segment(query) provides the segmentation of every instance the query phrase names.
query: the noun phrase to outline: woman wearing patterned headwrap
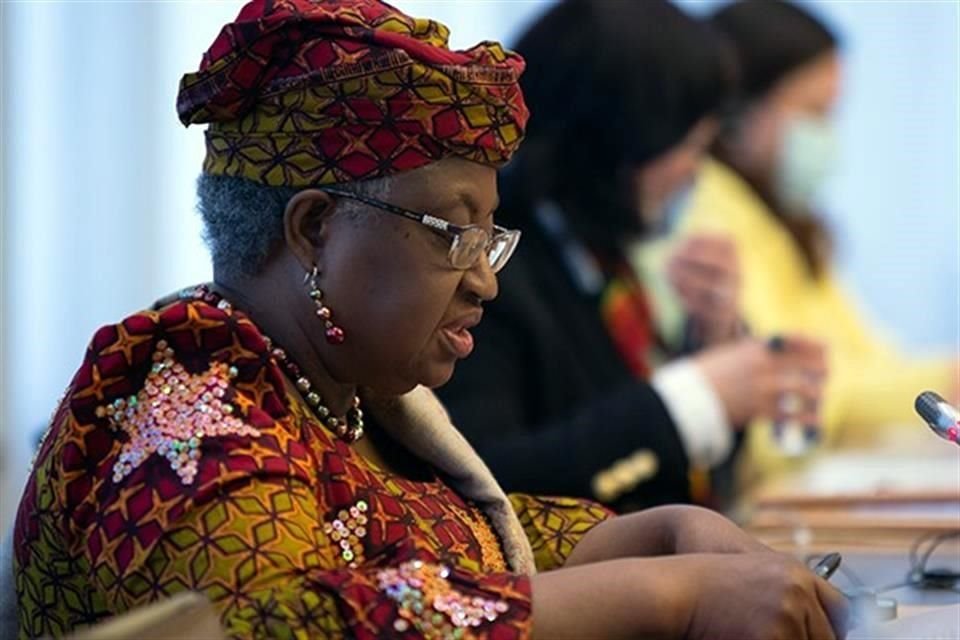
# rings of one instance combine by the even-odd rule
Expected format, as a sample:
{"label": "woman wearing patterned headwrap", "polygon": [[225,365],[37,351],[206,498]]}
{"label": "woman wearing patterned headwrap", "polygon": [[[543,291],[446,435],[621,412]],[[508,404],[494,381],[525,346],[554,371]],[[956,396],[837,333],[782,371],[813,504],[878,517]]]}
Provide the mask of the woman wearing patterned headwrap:
{"label": "woman wearing patterned headwrap", "polygon": [[[698,510],[668,508],[616,519],[596,505],[567,499],[507,498],[426,387],[443,384],[474,345],[470,331],[497,290],[496,273],[512,255],[518,233],[493,225],[497,171],[521,140],[527,114],[517,83],[523,60],[490,42],[461,53],[448,49],[443,25],[411,18],[375,0],[254,0],[219,35],[196,73],[184,77],[177,106],[184,123],[210,123],[199,197],[214,261],[215,284],[196,286],[96,333],[41,446],[17,516],[15,567],[21,637],[55,636],[182,590],[199,590],[211,600],[229,637],[487,638],[558,637],[702,636],[715,628],[737,637],[831,633],[825,609],[836,604],[837,594],[790,559],[771,553],[721,518]],[[725,619],[731,597],[753,600],[751,620]]]}

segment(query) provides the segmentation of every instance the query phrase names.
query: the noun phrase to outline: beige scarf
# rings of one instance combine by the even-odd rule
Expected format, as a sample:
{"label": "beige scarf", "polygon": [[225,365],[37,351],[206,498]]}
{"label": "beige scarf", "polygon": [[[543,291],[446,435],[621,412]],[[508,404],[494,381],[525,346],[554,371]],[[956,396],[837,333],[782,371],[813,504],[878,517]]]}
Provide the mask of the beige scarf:
{"label": "beige scarf", "polygon": [[531,575],[536,571],[531,547],[519,521],[506,496],[485,464],[467,441],[451,422],[448,414],[434,394],[426,387],[418,387],[403,396],[388,398],[378,398],[366,393],[364,409],[376,418],[378,424],[415,456],[432,465],[447,476],[453,488],[463,496],[473,501],[484,511],[499,534],[508,563],[515,573]]}

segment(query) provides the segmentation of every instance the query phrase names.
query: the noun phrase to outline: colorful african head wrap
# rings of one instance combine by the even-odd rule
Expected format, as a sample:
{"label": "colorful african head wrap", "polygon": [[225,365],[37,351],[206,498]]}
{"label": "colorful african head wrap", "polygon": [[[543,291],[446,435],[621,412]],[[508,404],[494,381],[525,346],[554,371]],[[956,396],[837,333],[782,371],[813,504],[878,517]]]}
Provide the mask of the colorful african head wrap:
{"label": "colorful african head wrap", "polygon": [[243,7],[236,21],[225,26],[203,58],[199,71],[182,77],[177,108],[183,124],[207,123],[205,173],[242,177],[268,185],[297,187],[370,179],[416,168],[449,156],[456,156],[498,167],[508,160],[521,141],[528,114],[518,82],[524,66],[522,58],[493,42],[484,42],[464,52],[448,48],[448,28],[434,21],[412,18],[377,0],[253,0]]}

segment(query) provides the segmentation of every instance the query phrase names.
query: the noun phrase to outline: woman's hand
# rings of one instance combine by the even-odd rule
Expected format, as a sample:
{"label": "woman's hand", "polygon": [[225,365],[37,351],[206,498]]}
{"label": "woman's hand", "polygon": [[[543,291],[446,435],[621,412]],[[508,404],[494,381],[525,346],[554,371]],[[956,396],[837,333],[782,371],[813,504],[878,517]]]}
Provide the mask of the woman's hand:
{"label": "woman's hand", "polygon": [[818,578],[800,562],[775,552],[735,554],[710,554],[615,560],[541,573],[532,577],[534,638],[662,638],[698,640],[831,640],[842,637],[848,610],[845,598],[825,581]]}
{"label": "woman's hand", "polygon": [[698,337],[706,345],[715,344],[740,336],[742,326],[739,307],[739,300],[741,279],[735,244],[727,236],[711,234],[697,234],[685,238],[670,256],[666,266],[666,276],[678,297],[685,312],[698,332]]}
{"label": "woman's hand", "polygon": [[848,613],[847,599],[826,581],[817,577],[802,563],[786,555],[766,552],[752,554],[688,556],[676,558],[681,564],[682,588],[690,593],[682,636],[690,640],[709,639],[766,640],[830,640],[844,637]]}
{"label": "woman's hand", "polygon": [[819,406],[827,371],[825,349],[822,343],[798,336],[789,336],[782,339],[782,349],[773,352],[762,340],[749,337],[727,344],[707,349],[694,356],[694,361],[708,380],[723,406],[731,424],[741,426],[753,419],[760,417],[778,420],[791,419],[810,426],[820,424]]}

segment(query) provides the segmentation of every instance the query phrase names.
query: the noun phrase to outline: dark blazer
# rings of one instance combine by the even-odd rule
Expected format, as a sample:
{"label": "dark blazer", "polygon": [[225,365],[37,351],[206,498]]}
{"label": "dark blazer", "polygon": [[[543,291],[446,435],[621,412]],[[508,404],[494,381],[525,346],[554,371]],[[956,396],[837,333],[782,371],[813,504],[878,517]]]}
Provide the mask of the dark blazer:
{"label": "dark blazer", "polygon": [[499,298],[485,305],[484,321],[472,331],[476,339],[475,353],[459,363],[451,381],[437,391],[456,424],[482,456],[507,491],[592,497],[594,476],[638,450],[648,449],[657,463],[656,473],[611,503],[615,509],[630,510],[663,503],[689,501],[688,462],[674,424],[659,396],[647,382],[637,380],[625,365],[602,324],[598,298],[579,291],[550,237],[534,222],[522,226],[523,238],[512,260],[499,275]]}

